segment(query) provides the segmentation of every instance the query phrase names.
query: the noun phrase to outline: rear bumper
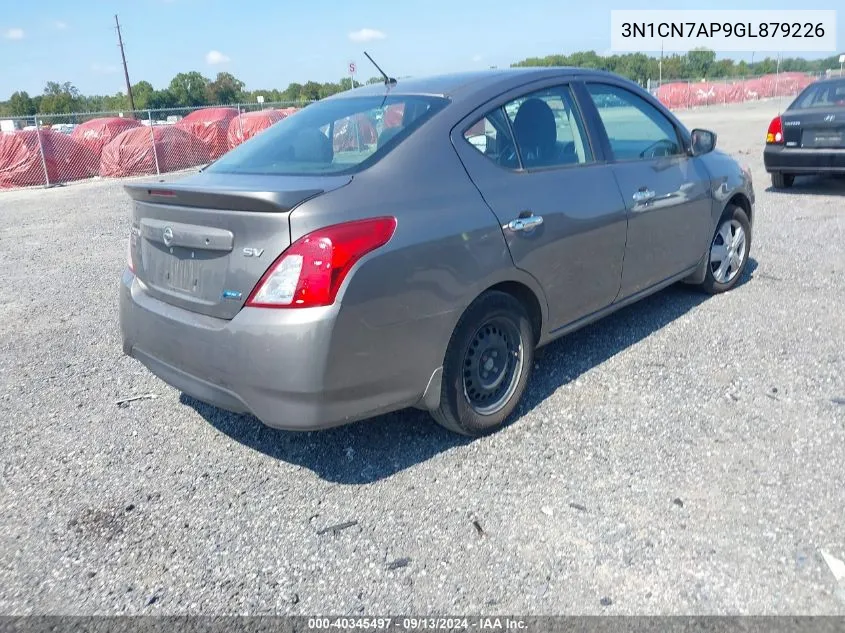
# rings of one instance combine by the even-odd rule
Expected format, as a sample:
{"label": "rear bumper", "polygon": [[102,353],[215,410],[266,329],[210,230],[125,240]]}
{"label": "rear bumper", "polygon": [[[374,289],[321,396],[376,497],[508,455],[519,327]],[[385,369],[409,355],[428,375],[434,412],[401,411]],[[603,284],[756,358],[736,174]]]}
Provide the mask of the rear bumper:
{"label": "rear bumper", "polygon": [[231,320],[223,320],[194,313],[160,301],[148,295],[139,281],[127,269],[122,276],[120,294],[120,321],[124,353],[138,360],[166,383],[199,400],[230,411],[251,413],[269,427],[304,431],[333,427],[415,404],[422,397],[428,376],[409,376],[381,358],[349,357],[349,342],[338,340],[336,329],[341,318],[339,306],[298,310],[243,309]]}
{"label": "rear bumper", "polygon": [[845,149],[811,149],[787,148],[781,145],[766,145],[764,152],[764,165],[768,173],[811,174],[838,173],[845,173]]}

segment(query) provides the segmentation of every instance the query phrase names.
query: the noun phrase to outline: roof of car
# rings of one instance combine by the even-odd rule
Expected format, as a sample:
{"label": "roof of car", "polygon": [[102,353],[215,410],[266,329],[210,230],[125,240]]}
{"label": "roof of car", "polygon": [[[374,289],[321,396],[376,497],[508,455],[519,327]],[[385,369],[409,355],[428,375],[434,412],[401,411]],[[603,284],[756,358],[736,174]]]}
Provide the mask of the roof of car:
{"label": "roof of car", "polygon": [[845,77],[841,76],[831,76],[829,77],[821,78],[807,85],[810,86],[824,84],[839,83],[845,81]]}
{"label": "roof of car", "polygon": [[496,69],[452,73],[421,77],[415,77],[398,79],[395,85],[389,88],[384,83],[370,84],[335,96],[351,97],[383,95],[387,92],[391,94],[444,96],[455,99],[464,94],[470,94],[487,88],[501,82],[521,77],[528,81],[545,77],[573,74],[613,75],[605,71],[573,67],[522,67],[518,68]]}

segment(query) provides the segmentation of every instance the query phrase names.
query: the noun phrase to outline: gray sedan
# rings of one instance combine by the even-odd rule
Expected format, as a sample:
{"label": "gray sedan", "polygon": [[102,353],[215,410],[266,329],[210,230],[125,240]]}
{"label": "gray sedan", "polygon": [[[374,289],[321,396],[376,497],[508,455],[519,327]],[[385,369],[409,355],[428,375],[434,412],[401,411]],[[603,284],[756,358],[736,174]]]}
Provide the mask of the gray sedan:
{"label": "gray sedan", "polygon": [[741,279],[751,245],[754,199],[750,173],[715,148],[715,133],[685,128],[667,109],[635,84],[612,74],[582,69],[503,69],[365,86],[310,105],[227,154],[203,170],[174,184],[132,184],[125,187],[133,200],[128,260],[119,292],[123,350],[169,384],[195,398],[235,412],[250,412],[271,427],[295,430],[327,428],[410,406],[426,409],[445,427],[468,436],[493,432],[510,420],[530,378],[536,348],[680,280],[712,293],[728,291]]}

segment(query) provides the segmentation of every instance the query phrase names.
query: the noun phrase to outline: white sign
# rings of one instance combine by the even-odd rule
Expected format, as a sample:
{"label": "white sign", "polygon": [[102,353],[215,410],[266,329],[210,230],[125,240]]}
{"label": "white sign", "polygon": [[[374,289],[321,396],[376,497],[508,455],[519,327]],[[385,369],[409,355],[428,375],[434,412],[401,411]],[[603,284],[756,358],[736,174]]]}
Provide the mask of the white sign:
{"label": "white sign", "polygon": [[354,75],[356,72],[356,65],[354,61],[353,62],[349,62],[348,66],[348,70],[351,75]]}
{"label": "white sign", "polygon": [[845,54],[843,54],[839,56],[839,62],[840,64],[845,63]]}
{"label": "white sign", "polygon": [[264,96],[262,95],[257,95],[257,101],[259,104],[263,104],[264,102]]}
{"label": "white sign", "polygon": [[833,52],[838,50],[836,32],[836,10],[761,10],[611,10],[610,30],[611,50],[615,52],[653,52],[663,50],[670,52],[687,52],[700,46],[717,52]]}

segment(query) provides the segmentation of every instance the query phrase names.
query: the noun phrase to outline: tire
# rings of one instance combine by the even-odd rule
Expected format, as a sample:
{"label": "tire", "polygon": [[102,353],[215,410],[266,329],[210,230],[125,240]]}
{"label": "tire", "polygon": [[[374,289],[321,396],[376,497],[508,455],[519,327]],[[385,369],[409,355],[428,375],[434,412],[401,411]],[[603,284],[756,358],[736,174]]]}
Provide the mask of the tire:
{"label": "tire", "polygon": [[781,173],[772,173],[771,178],[772,186],[777,189],[781,189],[788,188],[792,186],[794,182],[794,175]]}
{"label": "tire", "polygon": [[[707,266],[705,278],[701,285],[702,290],[710,294],[716,294],[728,291],[736,285],[741,278],[747,265],[752,239],[751,226],[746,214],[740,207],[729,205],[720,219],[707,252]],[[741,251],[737,236],[740,229],[742,233]],[[722,248],[728,235],[729,246],[726,250]]]}
{"label": "tire", "polygon": [[[504,426],[524,394],[534,363],[535,335],[525,308],[514,296],[498,291],[487,291],[467,308],[458,323],[448,345],[444,361],[440,405],[431,414],[438,423],[449,430],[466,436],[477,437],[493,433]],[[505,365],[500,364],[503,359],[508,359]]]}

